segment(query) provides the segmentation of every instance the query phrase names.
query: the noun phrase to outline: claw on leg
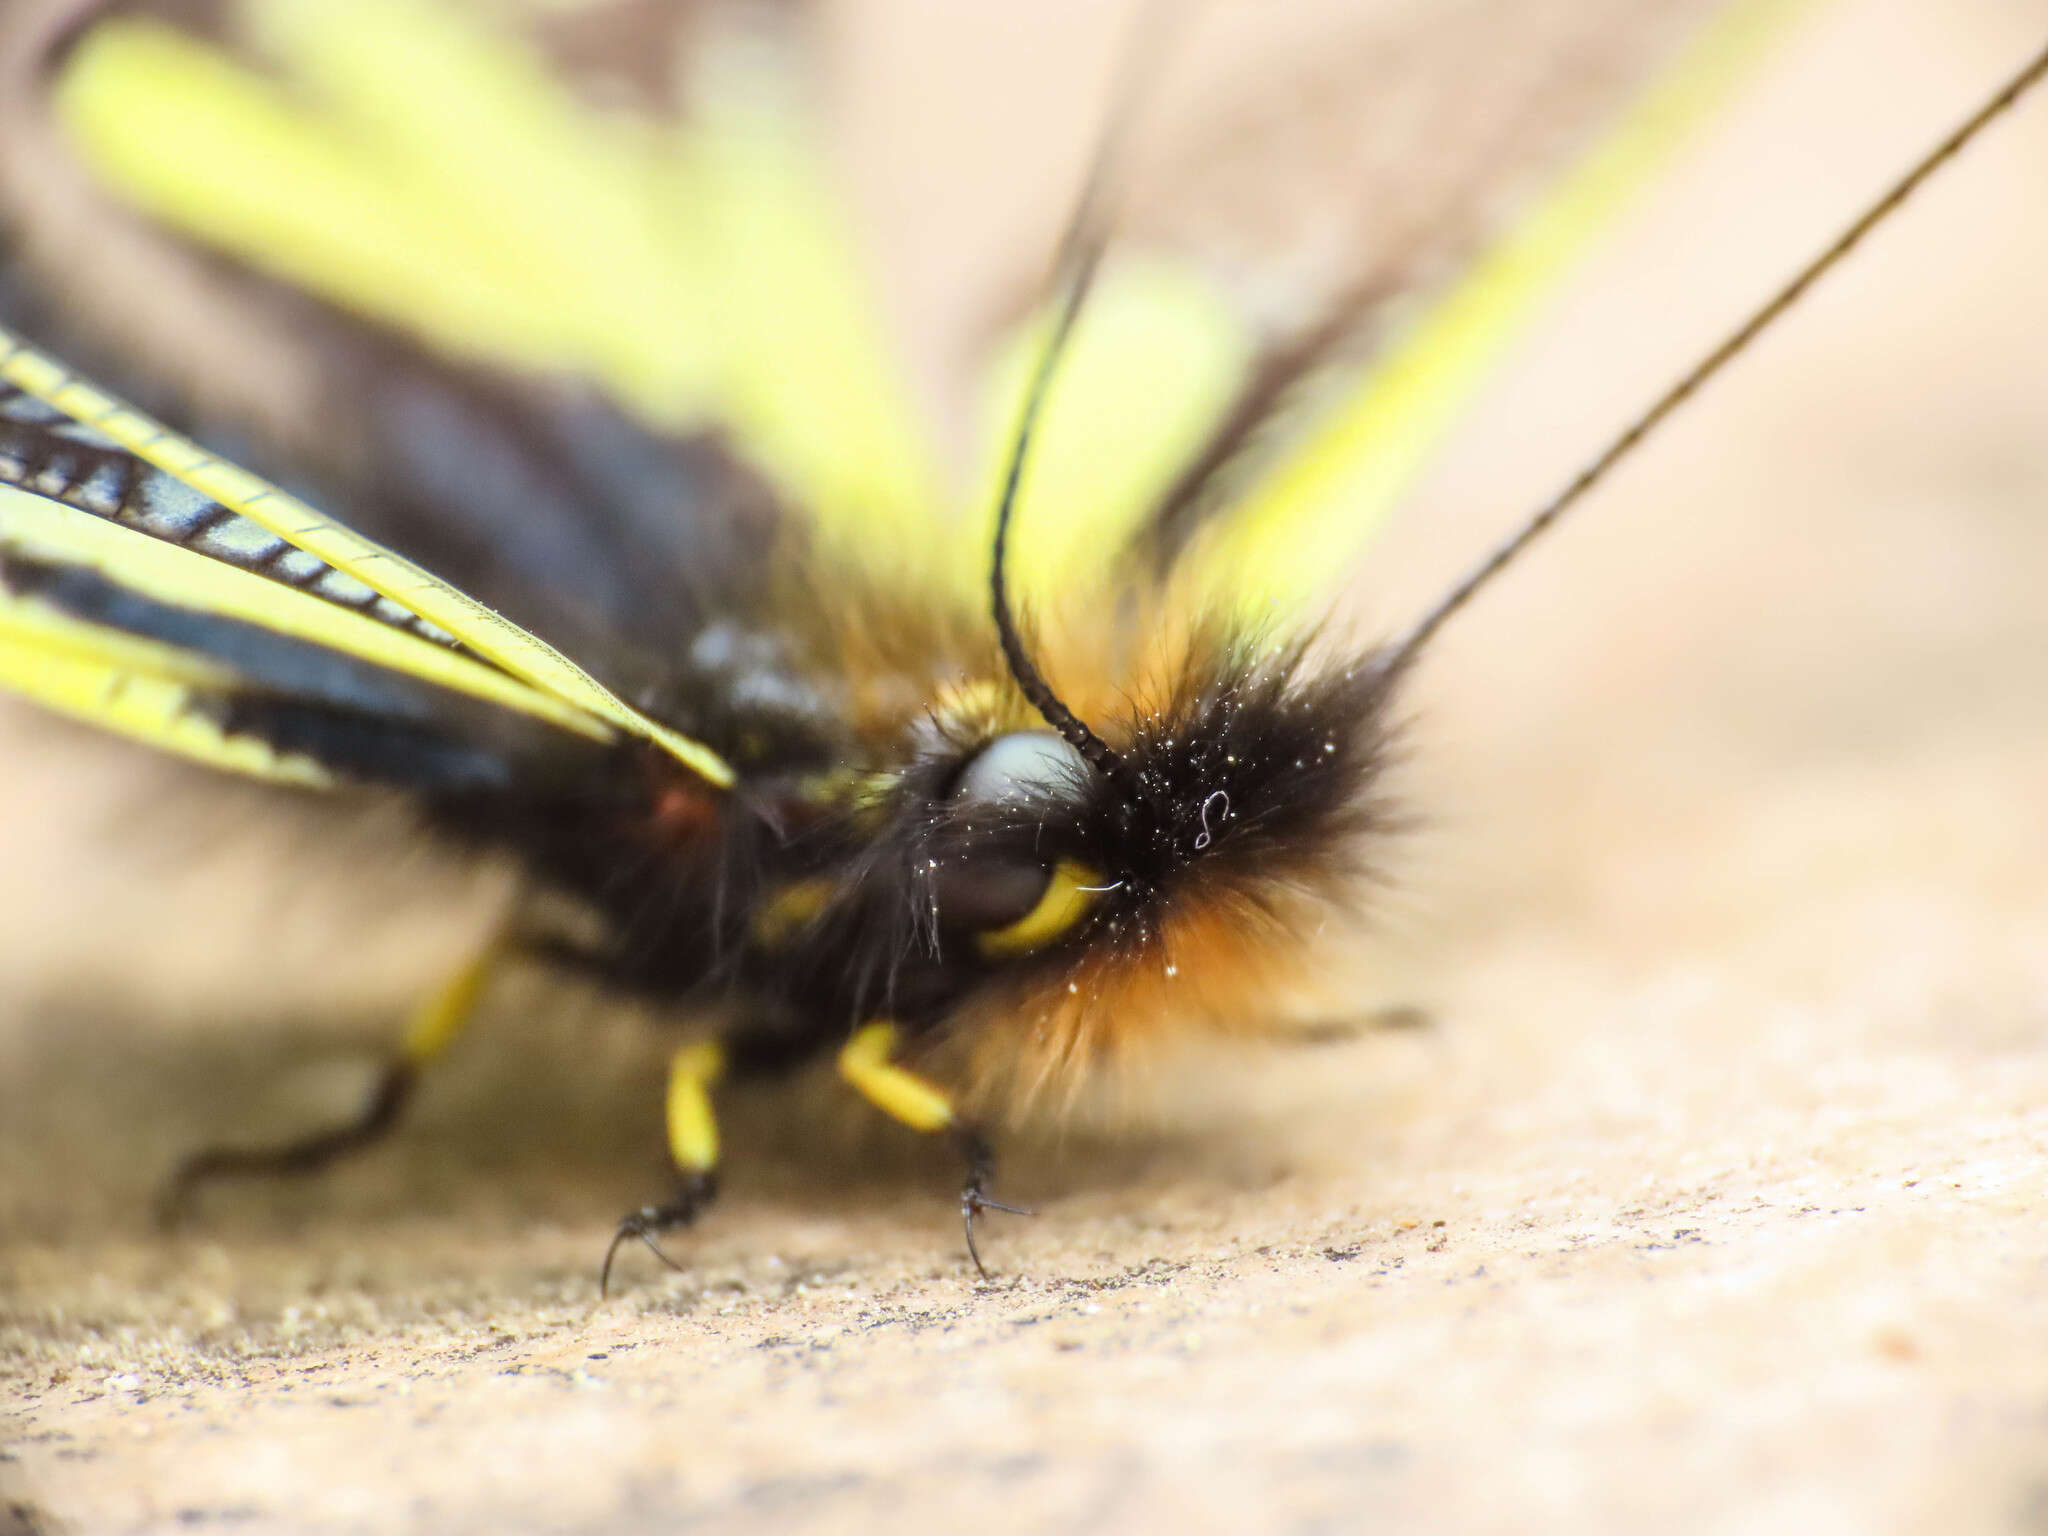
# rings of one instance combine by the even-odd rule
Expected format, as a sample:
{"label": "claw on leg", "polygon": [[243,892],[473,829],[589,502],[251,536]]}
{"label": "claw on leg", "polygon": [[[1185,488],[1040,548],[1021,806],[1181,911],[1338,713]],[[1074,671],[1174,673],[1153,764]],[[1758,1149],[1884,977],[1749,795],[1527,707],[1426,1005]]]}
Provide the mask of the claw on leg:
{"label": "claw on leg", "polygon": [[719,1135],[710,1090],[725,1072],[726,1050],[717,1041],[701,1040],[683,1044],[670,1058],[665,1114],[670,1154],[682,1178],[677,1195],[665,1204],[647,1206],[622,1218],[608,1247],[600,1270],[600,1297],[608,1296],[609,1278],[618,1249],[630,1239],[639,1238],[670,1270],[683,1268],[661,1248],[655,1236],[691,1224],[716,1195],[715,1167],[719,1153]]}
{"label": "claw on leg", "polygon": [[665,1204],[647,1206],[622,1218],[606,1251],[600,1272],[600,1299],[608,1296],[610,1275],[618,1249],[629,1240],[637,1238],[668,1268],[680,1272],[684,1267],[671,1257],[656,1240],[658,1234],[690,1225],[716,1195],[716,1178],[709,1170],[686,1175],[676,1197]]}
{"label": "claw on leg", "polygon": [[991,1277],[979,1253],[975,1227],[976,1218],[984,1211],[995,1211],[1023,1216],[1036,1216],[1035,1210],[999,1201],[987,1195],[985,1190],[994,1173],[994,1153],[986,1140],[976,1132],[963,1130],[956,1135],[967,1165],[967,1171],[961,1194],[961,1208],[966,1246],[979,1278],[987,1282]]}
{"label": "claw on leg", "polygon": [[982,1280],[991,1278],[978,1250],[974,1221],[982,1212],[991,1210],[1029,1216],[1036,1213],[989,1198],[985,1191],[994,1171],[993,1151],[980,1133],[962,1124],[950,1098],[940,1087],[892,1060],[899,1033],[896,1024],[875,1021],[857,1030],[840,1052],[838,1066],[842,1077],[875,1107],[914,1130],[930,1134],[951,1132],[966,1161],[967,1171],[960,1199],[967,1252]]}

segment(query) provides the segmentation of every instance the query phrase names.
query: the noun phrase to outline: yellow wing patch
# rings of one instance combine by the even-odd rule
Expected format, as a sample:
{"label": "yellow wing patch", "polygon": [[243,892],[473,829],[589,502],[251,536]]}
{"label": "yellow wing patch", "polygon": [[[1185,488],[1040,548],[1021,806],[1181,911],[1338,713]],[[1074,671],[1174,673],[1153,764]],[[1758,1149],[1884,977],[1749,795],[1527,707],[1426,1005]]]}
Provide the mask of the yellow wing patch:
{"label": "yellow wing patch", "polygon": [[[1115,557],[1201,446],[1242,383],[1254,359],[1255,338],[1250,324],[1218,289],[1183,264],[1141,257],[1110,260],[1096,278],[1050,389],[1016,507],[1011,579],[1030,603],[1065,595],[1087,604],[1119,570]],[[986,584],[996,505],[1028,382],[1053,321],[1047,312],[1010,339],[992,375],[975,517],[961,520],[955,579],[974,591]]]}
{"label": "yellow wing patch", "polygon": [[1574,172],[1381,356],[1313,430],[1249,489],[1231,514],[1212,523],[1182,563],[1185,600],[1196,609],[1219,607],[1257,625],[1299,618],[1324,603],[1508,347],[1594,239],[1742,81],[1749,65],[1812,0],[1740,0],[1723,11],[1669,74]]}
{"label": "yellow wing patch", "polygon": [[304,0],[250,8],[283,79],[261,75],[184,33],[145,18],[111,17],[90,28],[67,61],[56,92],[61,117],[89,168],[127,200],[186,235],[353,311],[408,328],[445,352],[528,370],[567,373],[600,383],[656,428],[718,427],[839,545],[855,550],[888,527],[924,537],[938,509],[937,479],[857,269],[852,243],[774,74],[732,51],[710,57],[694,80],[687,122],[601,115],[573,98],[526,46],[480,19],[428,0]]}

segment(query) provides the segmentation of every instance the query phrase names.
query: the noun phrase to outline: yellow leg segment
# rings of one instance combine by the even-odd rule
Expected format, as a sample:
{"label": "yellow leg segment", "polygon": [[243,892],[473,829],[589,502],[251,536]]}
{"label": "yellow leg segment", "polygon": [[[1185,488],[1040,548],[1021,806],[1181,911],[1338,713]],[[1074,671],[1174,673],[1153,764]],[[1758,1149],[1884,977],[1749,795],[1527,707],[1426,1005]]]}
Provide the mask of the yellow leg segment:
{"label": "yellow leg segment", "polygon": [[709,1091],[724,1075],[727,1055],[719,1041],[701,1040],[681,1046],[671,1057],[666,1098],[666,1121],[670,1152],[678,1169],[686,1173],[706,1173],[716,1166],[719,1155],[719,1133]]}
{"label": "yellow leg segment", "polygon": [[726,1072],[727,1052],[716,1040],[696,1040],[679,1047],[670,1058],[665,1109],[670,1154],[681,1176],[676,1194],[667,1202],[645,1206],[625,1216],[618,1225],[599,1272],[600,1296],[608,1294],[610,1273],[620,1246],[636,1237],[670,1268],[681,1268],[655,1241],[658,1234],[691,1224],[715,1195],[719,1137],[710,1091]]}
{"label": "yellow leg segment", "polygon": [[919,1132],[936,1133],[957,1127],[957,1115],[951,1100],[936,1084],[890,1061],[901,1031],[894,1023],[874,1022],[859,1028],[839,1053],[837,1065],[842,1078],[873,1105],[901,1123]]}
{"label": "yellow leg segment", "polygon": [[969,1257],[983,1280],[989,1278],[977,1246],[974,1221],[983,1212],[991,1209],[1029,1216],[1030,1211],[992,1199],[984,1192],[993,1172],[993,1151],[972,1126],[962,1122],[949,1095],[930,1081],[891,1060],[901,1033],[897,1024],[877,1020],[859,1028],[840,1051],[837,1064],[841,1077],[879,1110],[912,1129],[926,1134],[949,1133],[967,1161],[966,1177],[961,1196],[961,1212]]}
{"label": "yellow leg segment", "polygon": [[416,1070],[436,1060],[469,1023],[491,974],[504,954],[504,942],[494,940],[444,982],[411,1014],[399,1053],[403,1064]]}

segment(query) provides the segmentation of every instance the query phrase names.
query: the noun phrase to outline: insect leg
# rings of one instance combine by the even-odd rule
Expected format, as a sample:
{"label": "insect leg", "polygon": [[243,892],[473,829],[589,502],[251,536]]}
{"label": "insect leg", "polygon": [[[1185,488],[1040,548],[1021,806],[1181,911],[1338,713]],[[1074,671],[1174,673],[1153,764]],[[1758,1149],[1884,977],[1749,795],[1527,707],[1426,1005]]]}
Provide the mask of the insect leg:
{"label": "insect leg", "polygon": [[951,1133],[965,1158],[967,1169],[961,1195],[961,1209],[968,1254],[981,1278],[989,1278],[976,1244],[975,1219],[984,1211],[992,1209],[1026,1216],[1036,1213],[992,1199],[985,1193],[994,1171],[994,1151],[980,1132],[962,1123],[950,1098],[935,1084],[891,1060],[900,1030],[895,1024],[877,1021],[859,1028],[839,1053],[838,1068],[842,1078],[874,1106],[911,1129],[930,1134]]}
{"label": "insect leg", "polygon": [[655,1241],[657,1234],[691,1224],[716,1195],[715,1170],[719,1154],[719,1135],[710,1092],[727,1068],[727,1052],[718,1041],[701,1040],[682,1045],[671,1057],[666,1100],[666,1127],[671,1155],[681,1177],[676,1195],[664,1204],[646,1206],[622,1218],[607,1249],[600,1272],[600,1296],[607,1294],[612,1264],[620,1245],[636,1237],[671,1269],[681,1268]]}
{"label": "insect leg", "polygon": [[158,1214],[164,1225],[174,1225],[183,1216],[198,1186],[226,1177],[291,1175],[316,1171],[339,1157],[375,1143],[395,1127],[422,1071],[442,1054],[472,1016],[485,985],[503,953],[503,943],[493,941],[451,976],[413,1012],[397,1055],[387,1063],[357,1115],[341,1125],[268,1148],[206,1148],[180,1161],[159,1197]]}

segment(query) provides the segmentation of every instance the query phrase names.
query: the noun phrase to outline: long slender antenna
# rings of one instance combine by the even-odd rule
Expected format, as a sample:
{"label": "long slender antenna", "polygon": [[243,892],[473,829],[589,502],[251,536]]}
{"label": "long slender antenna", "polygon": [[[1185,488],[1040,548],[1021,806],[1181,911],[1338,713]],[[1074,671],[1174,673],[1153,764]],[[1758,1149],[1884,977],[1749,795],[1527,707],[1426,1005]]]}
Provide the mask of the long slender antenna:
{"label": "long slender antenna", "polygon": [[1030,379],[1012,444],[996,514],[990,585],[992,615],[1006,663],[1027,700],[1085,760],[1135,801],[1144,797],[1140,776],[1056,695],[1030,655],[1019,630],[1009,598],[1006,570],[1008,541],[1028,455],[1058,363],[1063,357],[1107,243],[1107,224],[1102,210],[1110,175],[1164,50],[1150,44],[1167,7],[1163,0],[1149,0],[1132,29],[1112,97],[1111,113],[1095,151],[1090,171],[1062,239],[1053,268],[1064,295],[1055,322]]}
{"label": "long slender antenna", "polygon": [[1008,596],[1006,565],[1008,538],[1026,460],[1055,367],[1066,345],[1100,259],[1102,244],[1097,240],[1081,253],[1081,265],[1070,278],[1054,328],[1032,376],[1012,447],[996,518],[991,575],[991,609],[1004,657],[1021,691],[1047,722],[1099,771],[1135,798],[1143,792],[1137,775],[1125,759],[1091,730],[1053,691],[1029,653],[1014,618]]}
{"label": "long slender antenna", "polygon": [[1895,212],[1937,171],[2048,74],[2048,47],[2044,47],[1997,92],[1917,163],[1830,244],[1627,427],[1567,485],[1489,553],[1384,653],[1381,669],[1390,675],[1410,665],[1433,635],[1480,590],[1527,549],[1668,418],[1857,247],[1868,234]]}

